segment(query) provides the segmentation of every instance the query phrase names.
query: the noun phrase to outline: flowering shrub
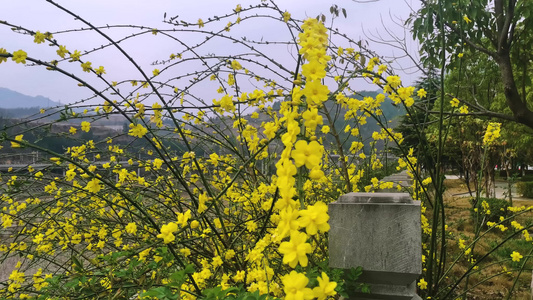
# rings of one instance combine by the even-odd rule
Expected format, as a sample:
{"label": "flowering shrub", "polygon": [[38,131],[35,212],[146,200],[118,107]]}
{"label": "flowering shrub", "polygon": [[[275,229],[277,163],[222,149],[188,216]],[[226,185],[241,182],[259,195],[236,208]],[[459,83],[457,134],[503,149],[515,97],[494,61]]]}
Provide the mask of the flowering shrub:
{"label": "flowering shrub", "polygon": [[[90,61],[90,54],[61,44],[61,33],[42,32],[18,26],[15,31],[33,37],[35,44],[47,42],[57,49],[56,56],[39,58],[25,50],[0,49],[0,63],[31,63],[65,75],[93,93],[100,103],[94,106],[89,98],[64,108],[44,109],[27,121],[6,121],[1,139],[3,164],[13,166],[2,172],[1,262],[14,261],[14,267],[0,285],[0,296],[6,299],[71,299],[78,298],[141,299],[252,298],[325,299],[347,294],[341,273],[328,267],[327,233],[329,229],[328,204],[342,193],[395,188],[402,191],[401,185],[381,181],[375,176],[388,162],[377,149],[389,142],[401,147],[403,135],[390,129],[382,108],[387,102],[404,107],[409,114],[416,100],[428,96],[426,90],[402,86],[401,80],[373,53],[337,31],[325,28],[322,18],[297,20],[274,4],[246,7],[237,6],[231,13],[204,21],[166,20],[167,29],[130,26],[133,38],[145,33],[176,39],[175,32],[201,34],[208,40],[222,40],[245,47],[242,53],[200,55],[204,42],[184,46],[152,69],[139,65],[115,39],[77,15],[89,30],[96,31],[110,43],[102,46],[117,48],[140,76],[113,82],[105,67]],[[298,54],[289,67],[266,54],[273,43],[230,35],[241,25],[261,17],[285,28],[288,38],[281,43]],[[407,170],[416,183],[409,190],[414,198],[432,206],[437,204],[425,186],[441,182],[437,175],[424,179],[413,149],[401,148],[402,156],[394,165],[397,171]],[[382,90],[375,95],[361,97],[351,87],[358,80],[370,81]],[[439,223],[422,214],[422,230],[434,248]],[[118,117],[126,123],[121,132],[104,127],[105,119]],[[8,157],[39,154],[38,162],[9,163]],[[499,136],[499,125],[492,123],[484,141],[489,145]],[[55,145],[43,146],[42,136],[64,142],[65,150]],[[380,129],[362,136],[368,122],[380,125]],[[417,285],[423,292],[433,282],[422,277]],[[190,63],[196,63],[190,73],[173,73]],[[64,13],[76,15],[57,4]],[[73,64],[78,72],[66,71]]]}
{"label": "flowering shrub", "polygon": [[[70,76],[101,99],[101,105],[93,106],[85,100],[68,108],[43,110],[29,123],[10,123],[6,125],[3,147],[8,152],[21,154],[38,151],[43,160],[23,167],[14,167],[2,174],[2,233],[8,236],[0,247],[4,259],[16,259],[17,263],[0,291],[3,298],[147,298],[191,299],[203,296],[216,297],[247,292],[291,299],[325,299],[344,292],[341,275],[327,266],[328,204],[344,192],[376,189],[384,186],[374,177],[371,185],[363,185],[365,164],[376,170],[382,167],[377,151],[366,159],[359,129],[371,116],[379,120],[381,103],[385,101],[386,94],[360,99],[346,96],[354,93],[348,85],[357,78],[371,78],[399,103],[411,99],[414,88],[395,94],[400,82],[397,76],[384,77],[387,67],[371,56],[368,65],[361,65],[361,57],[372,55],[364,49],[330,47],[330,36],[323,23],[313,18],[300,22],[275,6],[259,6],[245,9],[239,6],[223,19],[237,18],[225,26],[223,32],[213,31],[208,38],[229,38],[223,33],[245,21],[240,16],[245,10],[268,9],[275,11],[271,17],[285,25],[296,38],[286,43],[299,53],[292,72],[249,44],[243,44],[263,60],[252,60],[244,54],[224,57],[193,76],[183,75],[191,84],[179,86],[176,82],[182,76],[164,78],[172,66],[179,66],[188,60],[208,60],[194,55],[195,45],[171,56],[164,65],[150,72],[137,66],[142,79],[115,82],[107,79],[105,66],[95,67],[82,52],[61,44],[58,35],[21,28],[21,32],[34,36],[36,44],[47,41],[57,48],[58,60],[39,59],[22,50],[13,51],[2,49],[3,57],[18,63],[30,62]],[[71,139],[74,143],[63,152],[40,146],[33,132],[52,122],[51,131],[45,134]],[[209,80],[218,83],[218,96],[209,103],[192,93],[199,83],[210,85]],[[63,71],[67,64],[79,64],[81,72],[92,73],[97,82],[105,83],[106,89],[98,90],[95,84]],[[113,132],[100,125],[102,119],[119,115],[127,124],[123,132]],[[344,111],[344,121],[352,129],[347,138],[339,137],[338,116],[331,109]],[[401,140],[401,135],[385,129],[373,136],[375,140]],[[167,25],[180,29],[186,26],[215,26],[201,20],[194,24],[170,20]],[[271,73],[291,77],[288,82],[276,82],[257,70],[259,66]],[[174,29],[150,29],[153,34],[170,34]],[[264,84],[263,88],[237,83],[251,80]],[[338,163],[332,163],[333,153],[339,153]],[[87,26],[105,36],[99,29],[86,22]],[[110,39],[110,45],[122,50],[119,44]],[[349,138],[354,142],[347,148],[343,146]],[[335,143],[326,143],[328,134]],[[267,66],[266,62],[273,63],[277,69]]]}

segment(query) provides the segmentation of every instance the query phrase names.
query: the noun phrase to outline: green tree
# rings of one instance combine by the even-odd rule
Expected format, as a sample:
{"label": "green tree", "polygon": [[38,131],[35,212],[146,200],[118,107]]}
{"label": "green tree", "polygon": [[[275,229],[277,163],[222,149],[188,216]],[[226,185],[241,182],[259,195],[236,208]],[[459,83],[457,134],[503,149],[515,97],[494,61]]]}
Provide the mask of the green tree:
{"label": "green tree", "polygon": [[[422,1],[422,7],[410,20],[412,24],[413,34],[421,43],[422,61],[427,66],[438,66],[444,63],[448,69],[458,68],[462,61],[455,57],[470,55],[493,63],[497,66],[506,106],[498,109],[472,105],[473,109],[481,115],[517,122],[533,128],[533,115],[531,99],[527,95],[527,85],[531,80],[529,76],[530,66],[527,51],[533,29],[533,23],[530,16],[533,11],[533,5],[532,1],[504,0],[489,1],[485,0],[476,0],[472,1]],[[444,37],[439,37],[442,30]],[[442,57],[446,57],[446,61],[442,61]]]}

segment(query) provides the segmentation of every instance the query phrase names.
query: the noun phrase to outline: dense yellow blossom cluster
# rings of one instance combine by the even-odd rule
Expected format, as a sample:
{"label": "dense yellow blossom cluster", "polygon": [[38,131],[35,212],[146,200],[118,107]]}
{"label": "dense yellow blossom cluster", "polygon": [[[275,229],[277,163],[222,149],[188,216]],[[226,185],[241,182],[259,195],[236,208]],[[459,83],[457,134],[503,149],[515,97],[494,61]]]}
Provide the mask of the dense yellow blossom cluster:
{"label": "dense yellow blossom cluster", "polygon": [[[405,85],[378,57],[367,57],[351,48],[330,47],[331,32],[316,18],[306,19],[302,24],[292,19],[289,12],[280,10],[277,19],[290,29],[297,30],[298,63],[288,83],[279,83],[249,69],[255,62],[246,55],[221,58],[217,67],[193,75],[193,86],[201,77],[213,85],[213,98],[199,104],[188,89],[166,80],[167,66],[150,67],[144,78],[108,81],[101,105],[60,113],[67,122],[58,136],[67,136],[72,142],[60,153],[40,148],[31,133],[14,131],[2,137],[10,151],[23,155],[28,148],[41,151],[43,163],[1,173],[0,226],[9,238],[0,242],[0,257],[20,260],[0,290],[1,298],[39,299],[76,298],[90,290],[89,298],[151,299],[163,294],[186,300],[202,297],[202,293],[255,293],[289,299],[332,299],[344,290],[341,276],[323,264],[328,254],[327,233],[330,229],[327,205],[342,193],[394,189],[409,191],[415,200],[423,200],[436,178],[421,176],[416,150],[410,147],[388,170],[405,171],[415,180],[411,187],[379,180],[378,172],[391,162],[376,149],[384,144],[402,145],[404,136],[382,124],[381,129],[364,132],[364,126],[372,120],[381,121],[383,104],[387,102],[413,109],[416,98],[426,98],[429,92]],[[52,43],[60,62],[46,63],[49,70],[60,67],[62,62],[75,64],[79,73],[89,73],[99,80],[106,80],[106,67],[86,61],[86,54],[57,43],[50,33],[28,32],[37,44]],[[103,138],[98,120],[121,114],[127,122],[121,132]],[[356,97],[349,83],[357,77],[383,88],[377,95]],[[235,26],[249,20],[243,16],[248,9],[239,5],[225,19],[218,35],[223,36]],[[531,241],[528,230],[516,220],[509,223],[503,220],[486,224],[501,231],[520,231],[525,241]],[[0,47],[0,64],[9,58],[16,63],[37,62],[21,49],[12,53]],[[489,123],[482,143],[491,146],[500,135],[500,123]],[[456,244],[469,263],[475,266],[474,247],[461,237]],[[437,234],[422,204],[421,227],[425,235]],[[187,26],[204,34],[214,21],[199,19]],[[189,51],[169,54],[171,64],[191,60]],[[449,104],[465,115],[468,107],[455,98]],[[477,212],[487,216],[494,212],[485,200]],[[150,37],[168,35],[164,29],[147,28]],[[507,259],[518,263],[524,256],[515,250]],[[421,290],[428,289],[427,277],[417,281]],[[345,62],[360,69],[338,71]],[[424,263],[429,260],[427,247],[424,243]],[[509,208],[522,213],[532,208]],[[131,92],[121,94],[119,88],[131,88]]]}

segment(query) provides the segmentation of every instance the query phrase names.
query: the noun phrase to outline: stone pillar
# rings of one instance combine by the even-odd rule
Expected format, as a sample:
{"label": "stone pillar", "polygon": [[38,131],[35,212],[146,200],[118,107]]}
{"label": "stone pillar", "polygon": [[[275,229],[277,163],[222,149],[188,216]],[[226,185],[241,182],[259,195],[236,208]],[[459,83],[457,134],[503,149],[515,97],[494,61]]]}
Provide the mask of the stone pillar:
{"label": "stone pillar", "polygon": [[422,270],[421,227],[421,219],[420,202],[412,200],[408,193],[350,193],[340,197],[337,201],[329,204],[330,225],[329,238],[329,262],[331,267],[347,269],[360,266],[364,269],[359,282],[370,284],[371,294],[355,294],[355,299],[385,299],[404,300],[421,299],[416,293],[416,282]]}

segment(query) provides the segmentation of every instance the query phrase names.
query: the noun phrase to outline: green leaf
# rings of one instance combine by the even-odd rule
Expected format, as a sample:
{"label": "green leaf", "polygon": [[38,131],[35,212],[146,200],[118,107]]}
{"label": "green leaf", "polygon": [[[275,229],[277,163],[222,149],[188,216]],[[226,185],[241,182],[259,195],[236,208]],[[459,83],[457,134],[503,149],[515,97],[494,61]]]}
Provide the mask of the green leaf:
{"label": "green leaf", "polygon": [[158,299],[165,299],[175,300],[179,298],[179,294],[174,295],[174,294],[168,287],[164,286],[159,286],[161,287],[152,288],[149,290],[145,292],[141,293],[141,297],[149,296],[150,297],[154,297]]}

